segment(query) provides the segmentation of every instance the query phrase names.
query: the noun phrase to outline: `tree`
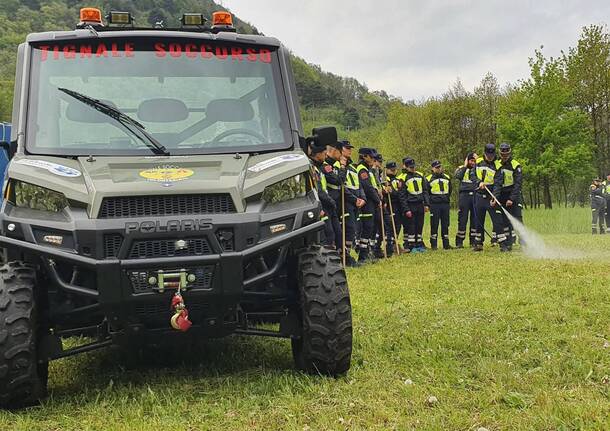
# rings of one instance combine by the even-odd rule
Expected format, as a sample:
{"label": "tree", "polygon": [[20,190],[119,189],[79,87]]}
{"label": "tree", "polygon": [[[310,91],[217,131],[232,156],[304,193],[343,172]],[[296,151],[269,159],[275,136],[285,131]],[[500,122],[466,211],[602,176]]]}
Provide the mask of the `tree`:
{"label": "tree", "polygon": [[576,104],[589,115],[592,123],[594,140],[596,145],[597,167],[600,176],[610,171],[610,36],[605,28],[600,25],[593,25],[583,28],[577,47],[569,49],[567,54],[563,55],[563,61],[567,71],[567,76]]}
{"label": "tree", "polygon": [[531,76],[519,87],[512,90],[500,107],[498,126],[501,138],[513,144],[515,148],[515,155],[524,165],[524,174],[531,178],[537,186],[542,185],[543,201],[546,208],[552,208],[551,183],[556,182],[566,184],[567,179],[590,175],[593,151],[590,122],[586,114],[573,105],[572,96],[561,62],[554,59],[545,59],[540,50],[536,52],[534,58],[530,59]]}

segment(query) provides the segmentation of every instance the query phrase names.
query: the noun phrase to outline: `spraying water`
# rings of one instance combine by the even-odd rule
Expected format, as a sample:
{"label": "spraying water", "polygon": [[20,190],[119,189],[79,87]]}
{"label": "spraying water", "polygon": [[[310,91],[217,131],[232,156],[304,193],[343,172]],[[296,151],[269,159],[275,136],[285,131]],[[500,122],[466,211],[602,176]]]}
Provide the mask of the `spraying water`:
{"label": "spraying water", "polygon": [[537,259],[581,259],[587,256],[583,253],[575,250],[571,250],[547,245],[539,234],[527,228],[518,220],[510,214],[503,206],[502,209],[520,238],[524,252],[529,257]]}

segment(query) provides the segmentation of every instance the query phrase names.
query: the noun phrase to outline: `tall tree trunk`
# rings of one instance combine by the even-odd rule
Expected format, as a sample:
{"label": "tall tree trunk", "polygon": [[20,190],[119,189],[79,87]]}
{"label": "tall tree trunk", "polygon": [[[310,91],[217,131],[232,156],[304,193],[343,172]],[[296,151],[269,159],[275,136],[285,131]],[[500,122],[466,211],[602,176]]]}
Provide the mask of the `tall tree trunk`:
{"label": "tall tree trunk", "polygon": [[552,198],[550,188],[550,182],[548,178],[549,177],[544,177],[543,180],[543,194],[544,204],[546,209],[552,209]]}

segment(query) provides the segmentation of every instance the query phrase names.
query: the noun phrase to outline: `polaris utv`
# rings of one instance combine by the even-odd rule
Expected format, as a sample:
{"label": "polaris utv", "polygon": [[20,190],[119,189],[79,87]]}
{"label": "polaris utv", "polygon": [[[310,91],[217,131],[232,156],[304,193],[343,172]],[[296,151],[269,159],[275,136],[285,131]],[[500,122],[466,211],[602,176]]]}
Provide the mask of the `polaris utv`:
{"label": "polaris utv", "polygon": [[[11,160],[3,187],[4,198],[0,215],[0,245],[5,263],[0,270],[0,407],[17,407],[35,403],[46,395],[49,361],[117,344],[129,349],[158,344],[160,340],[227,336],[233,334],[290,338],[296,367],[306,372],[337,376],[349,370],[352,345],[351,306],[345,273],[336,252],[320,247],[320,207],[307,158],[294,80],[288,52],[275,38],[236,34],[229,13],[217,12],[211,27],[200,14],[184,14],[181,28],[136,28],[129,13],[110,12],[104,26],[99,9],[83,9],[76,30],[31,34],[18,48],[11,141],[0,144]],[[320,145],[337,139],[335,129],[319,128],[315,137]],[[84,336],[85,343],[66,349],[62,342],[69,336]]]}

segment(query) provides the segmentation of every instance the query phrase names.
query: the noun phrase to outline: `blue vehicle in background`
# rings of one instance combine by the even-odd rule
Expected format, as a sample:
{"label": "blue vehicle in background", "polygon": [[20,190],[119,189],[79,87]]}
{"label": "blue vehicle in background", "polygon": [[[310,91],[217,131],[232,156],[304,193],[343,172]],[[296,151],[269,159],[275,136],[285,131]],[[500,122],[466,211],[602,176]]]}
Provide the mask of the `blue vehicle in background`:
{"label": "blue vehicle in background", "polygon": [[[7,123],[0,123],[0,142],[10,142],[11,138],[11,125]],[[0,177],[3,182],[8,163],[8,159],[6,151],[0,151]],[[2,201],[3,197],[0,192],[0,204]]]}

